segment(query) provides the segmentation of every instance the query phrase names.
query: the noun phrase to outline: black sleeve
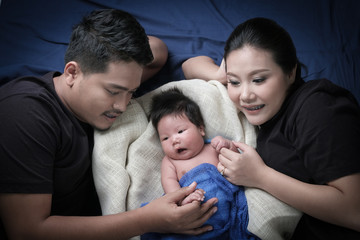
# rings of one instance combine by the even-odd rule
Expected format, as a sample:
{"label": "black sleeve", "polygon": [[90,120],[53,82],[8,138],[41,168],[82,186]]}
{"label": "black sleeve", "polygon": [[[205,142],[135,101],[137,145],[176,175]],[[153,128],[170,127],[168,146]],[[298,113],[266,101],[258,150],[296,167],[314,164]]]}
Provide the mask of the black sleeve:
{"label": "black sleeve", "polygon": [[327,93],[321,92],[317,92],[308,97],[300,109],[296,121],[296,130],[298,138],[295,141],[295,147],[302,158],[306,167],[316,183],[323,184],[341,177],[355,173],[360,172],[360,159],[359,155],[360,145],[360,111],[358,105],[345,97],[335,97]]}
{"label": "black sleeve", "polygon": [[57,123],[52,115],[48,105],[39,97],[16,95],[1,101],[0,126],[0,186],[1,192],[12,193],[52,193],[53,168],[56,151],[57,141]]}

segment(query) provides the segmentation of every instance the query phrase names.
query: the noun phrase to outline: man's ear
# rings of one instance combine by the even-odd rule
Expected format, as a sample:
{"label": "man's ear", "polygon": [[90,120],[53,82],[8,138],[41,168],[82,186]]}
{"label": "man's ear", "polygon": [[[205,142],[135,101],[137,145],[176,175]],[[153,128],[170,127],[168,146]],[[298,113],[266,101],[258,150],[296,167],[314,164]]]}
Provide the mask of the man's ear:
{"label": "man's ear", "polygon": [[68,86],[72,87],[76,79],[79,75],[81,71],[78,63],[74,61],[70,61],[65,65],[64,72],[65,79]]}

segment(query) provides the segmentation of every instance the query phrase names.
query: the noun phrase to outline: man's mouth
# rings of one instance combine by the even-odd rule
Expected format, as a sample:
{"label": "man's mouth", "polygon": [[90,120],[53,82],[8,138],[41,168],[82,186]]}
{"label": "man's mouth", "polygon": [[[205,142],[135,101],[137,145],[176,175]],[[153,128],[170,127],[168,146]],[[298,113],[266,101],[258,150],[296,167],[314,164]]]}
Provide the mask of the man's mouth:
{"label": "man's mouth", "polygon": [[116,118],[121,115],[121,112],[106,112],[103,114],[107,117],[113,119],[111,118]]}
{"label": "man's mouth", "polygon": [[118,115],[108,114],[110,113],[105,113],[104,115],[109,118],[116,118],[117,116]]}

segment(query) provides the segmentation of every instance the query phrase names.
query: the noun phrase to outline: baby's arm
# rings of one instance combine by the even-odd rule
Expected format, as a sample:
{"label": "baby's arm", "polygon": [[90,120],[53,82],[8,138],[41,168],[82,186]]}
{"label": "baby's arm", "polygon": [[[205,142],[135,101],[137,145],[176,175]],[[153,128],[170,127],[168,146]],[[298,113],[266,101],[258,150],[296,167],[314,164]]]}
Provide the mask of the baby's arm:
{"label": "baby's arm", "polygon": [[196,189],[194,192],[189,195],[183,200],[181,201],[180,205],[184,205],[190,203],[194,201],[198,201],[200,202],[204,200],[205,198],[205,194],[204,190],[200,189]]}
{"label": "baby's arm", "polygon": [[165,156],[162,161],[161,170],[161,181],[163,189],[165,193],[170,193],[175,191],[181,188],[178,181],[177,176],[176,168],[175,167],[170,161],[167,156]]}
{"label": "baby's arm", "polygon": [[[181,188],[181,187],[178,181],[176,169],[175,167],[166,156],[165,156],[163,160],[162,159],[161,174],[161,180],[163,188],[165,193],[168,193],[173,192]],[[206,193],[201,189],[196,189],[194,192],[189,195],[178,204],[183,205],[190,203],[194,201],[203,201],[205,197],[204,194]]]}
{"label": "baby's arm", "polygon": [[232,141],[221,136],[215,136],[211,141],[211,146],[219,153],[222,148],[224,147],[233,151],[238,152],[238,150],[236,146],[234,145]]}

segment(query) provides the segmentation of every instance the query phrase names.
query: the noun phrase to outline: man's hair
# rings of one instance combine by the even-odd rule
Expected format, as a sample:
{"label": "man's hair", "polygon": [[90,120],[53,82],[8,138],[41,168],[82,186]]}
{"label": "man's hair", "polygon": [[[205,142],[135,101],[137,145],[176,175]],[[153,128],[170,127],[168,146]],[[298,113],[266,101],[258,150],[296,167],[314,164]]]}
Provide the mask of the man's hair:
{"label": "man's hair", "polygon": [[185,115],[192,123],[198,127],[205,127],[204,121],[198,104],[183,94],[178,88],[175,87],[168,90],[164,91],[157,95],[152,98],[152,102],[150,114],[150,118],[154,127],[157,131],[158,124],[161,119],[165,116],[173,114],[180,116]]}
{"label": "man's hair", "polygon": [[106,72],[109,63],[122,61],[129,62],[134,61],[143,66],[148,64],[154,59],[151,51],[148,38],[143,28],[133,16],[126,12],[114,9],[105,9],[103,10],[96,10],[83,18],[81,22],[74,27],[68,48],[65,54],[65,63],[71,61],[75,61],[80,65],[81,69],[84,73],[101,73]]}

